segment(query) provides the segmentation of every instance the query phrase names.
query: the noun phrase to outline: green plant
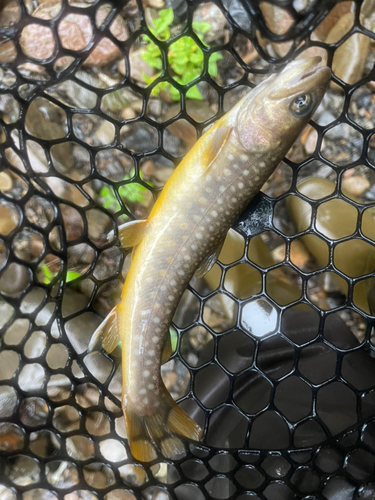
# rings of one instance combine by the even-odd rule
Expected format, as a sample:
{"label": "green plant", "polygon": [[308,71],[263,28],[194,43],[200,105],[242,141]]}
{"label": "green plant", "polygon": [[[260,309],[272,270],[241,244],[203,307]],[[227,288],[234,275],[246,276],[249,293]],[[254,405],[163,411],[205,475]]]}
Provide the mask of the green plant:
{"label": "green plant", "polygon": [[67,283],[76,279],[82,275],[78,272],[68,270],[67,272],[67,276],[66,281]]}
{"label": "green plant", "polygon": [[177,347],[178,336],[176,330],[172,327],[170,327],[169,330],[170,337],[171,343],[171,348],[173,354],[176,351]]}
{"label": "green plant", "polygon": [[[130,182],[130,183],[123,185],[118,188],[118,192],[120,196],[124,203],[140,203],[145,201],[145,198],[143,194],[148,189],[140,184],[136,182]],[[103,186],[99,193],[100,197],[104,198],[103,205],[104,208],[109,209],[119,210],[120,209],[118,201],[112,188],[108,186]],[[129,176],[125,176],[123,180],[128,180],[133,177],[135,173],[134,168]],[[142,174],[140,171],[140,176],[142,180]],[[152,186],[150,182],[148,183]]]}
{"label": "green plant", "polygon": [[[143,197],[142,192],[146,191],[145,187],[137,183],[130,183],[120,187],[118,190],[120,196],[125,203],[128,202],[132,203],[141,202],[145,200],[144,195]],[[117,199],[114,194],[113,190],[107,186],[104,186],[100,191],[100,197],[104,198],[103,207],[108,209],[117,205],[118,203]]]}
{"label": "green plant", "polygon": [[[43,275],[43,281],[46,285],[47,284],[51,283],[58,273],[56,272],[52,272],[47,265],[48,264],[43,264],[41,268]],[[77,272],[68,270],[67,273],[66,279],[66,283],[68,283],[72,281],[81,276],[81,274]]]}
{"label": "green plant", "polygon": [[[185,36],[170,45],[168,52],[168,63],[170,67],[172,76],[176,82],[182,85],[186,85],[195,79],[199,77],[203,70],[204,58],[204,54],[192,38]],[[160,40],[164,41],[170,38],[170,31],[169,27],[172,23],[174,18],[173,10],[171,8],[160,11],[159,17],[153,20],[154,26],[149,28],[153,35]],[[143,35],[143,41],[147,42],[146,49],[142,55],[143,59],[151,66],[158,70],[162,70],[162,62],[160,49],[153,43],[147,35]],[[180,94],[178,90],[168,82],[160,82],[151,92],[152,96],[157,96],[162,91],[169,91],[173,100],[179,100]],[[193,27],[199,38],[203,43],[204,33],[208,32],[211,26],[208,22],[193,22]],[[217,77],[217,61],[223,58],[217,51],[210,56],[208,67],[209,74]],[[188,98],[202,100],[202,96],[196,85],[188,90],[186,95]],[[145,81],[149,84],[153,82],[160,74],[160,72],[151,77],[143,74]]]}

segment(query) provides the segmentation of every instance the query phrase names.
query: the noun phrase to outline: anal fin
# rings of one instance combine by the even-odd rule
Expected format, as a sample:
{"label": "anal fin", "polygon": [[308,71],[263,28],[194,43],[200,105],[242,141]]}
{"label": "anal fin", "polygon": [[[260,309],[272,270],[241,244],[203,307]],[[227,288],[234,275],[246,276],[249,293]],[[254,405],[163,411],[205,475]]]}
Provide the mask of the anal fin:
{"label": "anal fin", "polygon": [[117,307],[116,305],[95,331],[92,336],[88,348],[88,352],[102,348],[109,353],[114,350],[121,340],[118,330],[117,321]]}
{"label": "anal fin", "polygon": [[218,259],[222,248],[224,243],[224,239],[211,254],[207,255],[198,268],[195,272],[195,276],[198,278],[202,278],[204,275],[210,271]]}

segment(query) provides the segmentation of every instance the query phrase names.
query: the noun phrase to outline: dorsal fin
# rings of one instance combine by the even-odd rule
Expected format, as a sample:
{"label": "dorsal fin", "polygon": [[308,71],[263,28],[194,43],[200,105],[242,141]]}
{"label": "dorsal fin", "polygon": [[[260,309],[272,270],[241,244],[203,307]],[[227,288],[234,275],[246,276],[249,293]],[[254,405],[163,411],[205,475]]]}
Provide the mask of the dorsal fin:
{"label": "dorsal fin", "polygon": [[148,225],[148,220],[137,220],[133,221],[127,222],[118,227],[118,233],[121,244],[124,248],[132,247],[136,246],[140,242],[144,235]]}
{"label": "dorsal fin", "polygon": [[215,131],[213,131],[206,144],[203,151],[201,161],[203,168],[203,175],[206,175],[215,161],[218,156],[221,152],[225,145],[231,132],[233,127],[228,125],[218,126]]}

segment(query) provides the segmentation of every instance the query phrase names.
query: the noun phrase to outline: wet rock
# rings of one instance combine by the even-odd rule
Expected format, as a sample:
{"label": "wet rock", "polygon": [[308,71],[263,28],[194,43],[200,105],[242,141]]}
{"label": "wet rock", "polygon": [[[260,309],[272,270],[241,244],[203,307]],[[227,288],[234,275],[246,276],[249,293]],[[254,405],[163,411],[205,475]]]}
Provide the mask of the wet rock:
{"label": "wet rock", "polygon": [[223,3],[224,6],[231,16],[239,25],[243,29],[248,32],[250,31],[251,27],[251,22],[248,15],[247,15],[246,11],[240,1],[241,0],[224,0]]}
{"label": "wet rock", "polygon": [[21,16],[21,10],[19,4],[17,0],[4,0],[0,5],[0,28],[4,28],[12,26],[18,22]]}
{"label": "wet rock", "polygon": [[11,296],[17,296],[26,289],[31,280],[30,270],[26,267],[16,263],[11,263],[3,273],[0,279],[0,291],[6,295]]}
{"label": "wet rock", "polygon": [[330,31],[338,22],[341,18],[352,10],[355,2],[349,1],[343,1],[345,2],[340,2],[335,5],[314,31],[311,38],[314,40],[319,40],[324,41]]}
{"label": "wet rock", "polygon": [[[63,48],[76,51],[86,48],[92,38],[93,32],[89,16],[73,13],[66,15],[59,23],[58,28],[58,33],[61,44]],[[21,35],[20,42],[22,48],[25,54],[38,59],[45,59],[49,57],[53,54],[55,47],[53,36],[50,28],[33,23],[25,27]],[[103,37],[95,46],[88,57],[83,64],[87,66],[102,66],[108,64],[121,57],[121,52],[117,46],[107,37]],[[54,18],[59,12],[61,8],[60,4],[49,3],[45,2],[38,6],[31,16],[48,20]],[[119,14],[111,24],[109,28],[111,32],[119,41],[127,40],[128,34],[124,19]],[[111,7],[107,4],[99,7],[96,14],[96,22],[97,28],[101,26],[111,11]]]}
{"label": "wet rock", "polygon": [[226,20],[221,10],[217,5],[212,2],[210,2],[203,4],[199,5],[194,12],[193,18],[193,22],[204,22],[209,23],[211,27],[208,32],[204,34],[204,42],[210,43],[218,40],[223,37],[223,32],[226,25]]}
{"label": "wet rock", "polygon": [[[362,76],[368,52],[370,42],[370,38],[362,34],[354,34],[335,50],[332,66],[333,73],[340,79],[349,84],[356,83]],[[328,34],[325,43],[336,43],[352,28],[354,21],[354,12],[349,12],[341,17],[339,21],[335,24]],[[337,90],[343,90],[332,82],[331,87]]]}
{"label": "wet rock", "polygon": [[11,177],[10,176],[10,175],[5,172],[0,172],[0,191],[2,192],[6,192],[11,190],[13,185],[13,182]]}
{"label": "wet rock", "polygon": [[16,58],[17,54],[16,47],[15,49],[14,43],[6,38],[0,37],[0,62],[3,63],[8,63],[12,61]]}
{"label": "wet rock", "polygon": [[17,227],[19,221],[19,217],[16,209],[11,206],[3,204],[0,204],[0,235],[7,235]]}
{"label": "wet rock", "polygon": [[49,140],[59,139],[65,137],[66,133],[63,126],[67,127],[66,114],[62,109],[44,98],[36,98],[31,103],[28,108],[25,119],[25,126],[30,134],[40,139]]}
{"label": "wet rock", "polygon": [[57,85],[50,87],[47,89],[46,93],[54,97],[62,103],[72,107],[84,109],[90,109],[94,107],[97,101],[97,97],[95,93],[76,83],[71,80],[67,80]]}
{"label": "wet rock", "polygon": [[370,187],[370,182],[365,176],[361,175],[349,175],[354,173],[346,170],[344,177],[342,181],[342,187],[344,191],[348,193],[354,197],[358,197],[364,194]]}
{"label": "wet rock", "polygon": [[[104,37],[96,46],[84,63],[84,65],[92,67],[95,66],[102,66],[110,63],[120,58],[122,54],[118,47],[108,38]],[[128,37],[127,29],[124,20],[119,14],[110,25],[110,31],[114,37],[121,41],[125,41]],[[99,8],[96,15],[96,24],[99,28],[104,22],[111,10],[111,8],[108,4],[100,7]]]}
{"label": "wet rock", "polygon": [[72,346],[78,354],[82,354],[88,347],[92,334],[99,325],[101,321],[100,317],[90,312],[87,312],[66,322],[65,329],[70,342],[71,342]]}
{"label": "wet rock", "polygon": [[34,23],[26,26],[21,33],[20,41],[20,45],[24,54],[35,59],[42,60],[50,58],[53,54],[55,49],[55,44],[52,30],[48,27]]}
{"label": "wet rock", "polygon": [[[129,54],[129,60],[130,74],[131,78],[135,80],[140,83],[145,84],[143,73],[149,78],[152,77],[154,73],[154,69],[146,62],[141,55],[145,53],[146,49],[145,47],[135,50],[131,47]],[[118,65],[118,71],[123,75],[127,76],[125,62],[124,60],[121,60]]]}
{"label": "wet rock", "polygon": [[[278,35],[286,33],[294,23],[295,21],[289,12],[282,8],[276,5],[265,2],[260,3],[260,9],[263,14],[268,28],[274,33]],[[277,54],[282,57],[286,55],[294,43],[291,40],[290,42],[278,43],[272,43],[272,46],[276,53]]]}
{"label": "wet rock", "polygon": [[156,187],[163,187],[169,178],[172,174],[174,169],[173,167],[157,166],[150,160],[146,160],[142,165],[142,171],[144,176],[144,180],[151,180]]}
{"label": "wet rock", "polygon": [[[351,205],[339,199],[332,199],[321,204],[318,209],[315,223],[317,230],[330,240],[336,240],[353,234],[357,225],[357,210]],[[361,276],[373,272],[375,260],[375,249],[362,239],[353,238],[340,244],[343,251],[338,250],[339,246],[335,248],[334,255],[335,266],[350,277]],[[325,179],[315,177],[306,179],[298,185],[298,190],[306,196],[312,199],[319,199],[329,195],[335,190],[335,184]],[[289,199],[288,207],[299,232],[309,226],[311,221],[311,206],[307,204],[297,197],[293,196]],[[322,240],[312,235],[305,235],[304,243],[309,251],[324,268],[327,262],[327,244]],[[364,311],[369,312],[367,294],[373,284],[373,279],[362,281],[363,287],[354,287],[353,298],[354,303]],[[347,283],[337,273],[329,273],[334,279],[338,287],[342,289],[343,293],[347,294]],[[373,224],[366,235],[375,241],[375,232]]]}

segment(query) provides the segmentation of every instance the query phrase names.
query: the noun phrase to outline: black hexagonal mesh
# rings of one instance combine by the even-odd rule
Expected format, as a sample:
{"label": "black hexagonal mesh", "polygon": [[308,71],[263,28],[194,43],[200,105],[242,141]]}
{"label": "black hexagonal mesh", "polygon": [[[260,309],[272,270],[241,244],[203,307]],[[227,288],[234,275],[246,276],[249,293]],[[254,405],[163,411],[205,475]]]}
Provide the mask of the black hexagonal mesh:
{"label": "black hexagonal mesh", "polygon": [[[373,60],[375,21],[372,2],[275,1],[225,0],[208,3],[181,0],[152,0],[109,3],[92,0],[1,1],[0,6],[0,286],[2,297],[0,304],[0,499],[128,500],[135,499],[245,499],[290,500],[295,498],[341,500],[375,498],[375,356],[371,334],[374,321],[375,161],[375,105]],[[90,335],[118,301],[131,256],[118,245],[116,223],[147,217],[158,191],[199,135],[272,70],[309,47],[310,55],[327,50],[328,64],[338,68],[333,80],[339,87],[329,89],[313,120],[238,223],[218,262],[205,279],[194,279],[179,305],[171,332],[174,355],[162,369],[164,381],[173,396],[206,429],[202,443],[187,443],[186,454],[173,461],[160,458],[147,466],[135,463],[130,454],[119,400],[121,393],[120,346],[110,356],[103,352],[86,353]]]}

